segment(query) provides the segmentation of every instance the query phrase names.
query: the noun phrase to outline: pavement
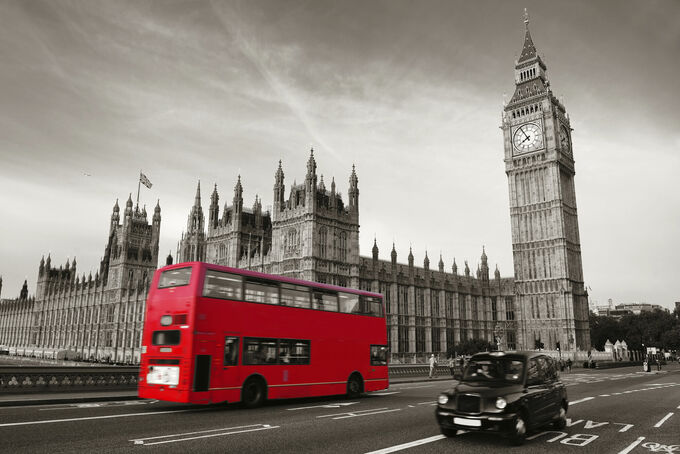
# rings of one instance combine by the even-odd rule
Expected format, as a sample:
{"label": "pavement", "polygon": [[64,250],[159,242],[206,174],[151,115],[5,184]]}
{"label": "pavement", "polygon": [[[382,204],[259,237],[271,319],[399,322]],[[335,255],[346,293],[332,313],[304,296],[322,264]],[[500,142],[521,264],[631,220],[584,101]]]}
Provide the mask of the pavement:
{"label": "pavement", "polygon": [[[59,404],[68,403],[80,403],[97,402],[139,400],[136,389],[131,390],[109,391],[89,391],[24,394],[0,394],[0,407]],[[588,369],[574,368],[571,373],[565,372],[561,374],[563,381],[571,382],[571,375],[575,378],[584,374],[594,378],[601,375],[624,372],[641,372],[640,366],[612,369]],[[427,376],[405,377],[390,378],[390,385],[410,383],[431,382],[455,382],[451,375],[441,375],[431,378]],[[670,363],[669,367],[664,366],[663,370],[680,370],[680,365]],[[657,373],[654,369],[649,375]]]}

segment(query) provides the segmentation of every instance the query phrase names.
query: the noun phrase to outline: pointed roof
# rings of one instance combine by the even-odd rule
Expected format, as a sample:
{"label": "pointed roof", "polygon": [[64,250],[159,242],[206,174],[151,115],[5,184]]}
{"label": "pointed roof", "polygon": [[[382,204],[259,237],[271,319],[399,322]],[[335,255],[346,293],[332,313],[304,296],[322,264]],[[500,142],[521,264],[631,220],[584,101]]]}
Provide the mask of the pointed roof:
{"label": "pointed roof", "polygon": [[529,16],[527,11],[525,7],[524,24],[525,22],[525,36],[523,48],[520,56],[518,60],[518,64],[535,58],[537,54],[536,49],[530,34],[529,27]]}
{"label": "pointed roof", "polygon": [[200,180],[198,180],[198,183],[195,198],[195,206],[200,207],[201,205],[200,185]]}

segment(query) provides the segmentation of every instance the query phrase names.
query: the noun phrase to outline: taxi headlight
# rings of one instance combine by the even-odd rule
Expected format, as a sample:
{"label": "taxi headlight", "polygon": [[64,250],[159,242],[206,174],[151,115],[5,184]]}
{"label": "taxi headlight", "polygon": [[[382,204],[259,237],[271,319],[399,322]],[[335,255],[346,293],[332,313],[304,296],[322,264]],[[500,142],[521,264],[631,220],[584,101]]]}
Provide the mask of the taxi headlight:
{"label": "taxi headlight", "polygon": [[438,396],[438,400],[437,400],[440,405],[443,405],[447,403],[449,399],[447,395],[445,394],[441,394]]}
{"label": "taxi headlight", "polygon": [[498,409],[504,409],[507,405],[507,401],[502,397],[498,397],[495,404]]}

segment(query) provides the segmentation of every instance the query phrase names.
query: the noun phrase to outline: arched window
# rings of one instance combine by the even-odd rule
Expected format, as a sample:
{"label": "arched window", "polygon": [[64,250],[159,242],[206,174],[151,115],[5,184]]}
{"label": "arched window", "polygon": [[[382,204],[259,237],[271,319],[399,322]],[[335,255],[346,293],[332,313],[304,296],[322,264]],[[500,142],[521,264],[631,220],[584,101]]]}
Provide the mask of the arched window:
{"label": "arched window", "polygon": [[319,253],[321,258],[326,258],[327,256],[327,231],[326,227],[321,227],[319,231]]}

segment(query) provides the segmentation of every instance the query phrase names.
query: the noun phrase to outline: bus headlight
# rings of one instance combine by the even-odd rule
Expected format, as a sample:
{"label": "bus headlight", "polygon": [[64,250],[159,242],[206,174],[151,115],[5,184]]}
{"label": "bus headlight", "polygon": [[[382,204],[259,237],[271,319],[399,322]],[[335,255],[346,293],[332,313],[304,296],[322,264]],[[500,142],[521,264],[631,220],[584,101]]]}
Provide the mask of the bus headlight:
{"label": "bus headlight", "polygon": [[168,326],[172,324],[172,321],[173,319],[171,315],[163,315],[160,320],[160,324],[163,326]]}
{"label": "bus headlight", "polygon": [[498,397],[495,404],[498,409],[503,409],[507,406],[507,402],[504,398],[500,397]]}
{"label": "bus headlight", "polygon": [[447,403],[449,399],[447,395],[445,394],[441,394],[438,396],[438,400],[437,400],[440,405],[443,405]]}

